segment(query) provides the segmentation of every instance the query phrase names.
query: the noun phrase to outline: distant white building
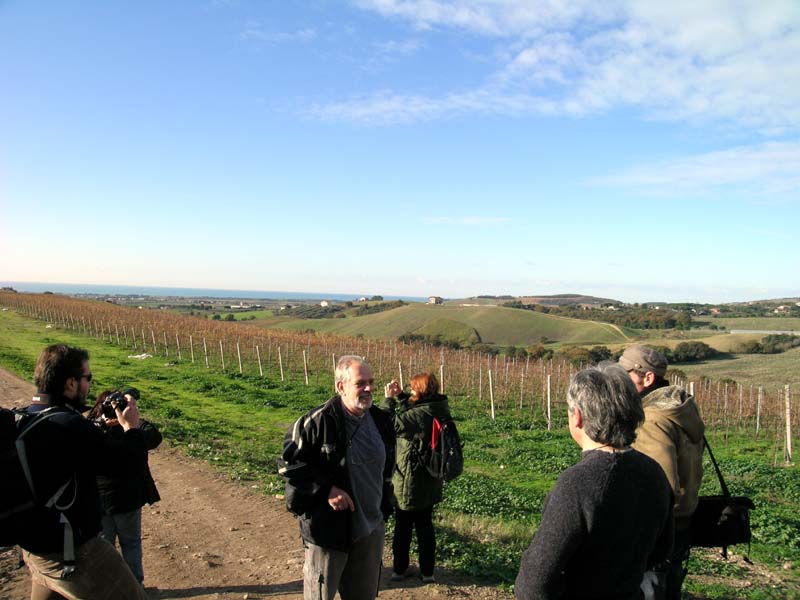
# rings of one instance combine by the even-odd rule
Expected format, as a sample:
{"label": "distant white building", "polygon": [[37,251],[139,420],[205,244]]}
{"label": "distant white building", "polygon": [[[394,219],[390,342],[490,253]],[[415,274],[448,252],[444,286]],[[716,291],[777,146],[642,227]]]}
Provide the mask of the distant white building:
{"label": "distant white building", "polygon": [[443,304],[443,298],[438,296],[429,296],[427,301],[427,305],[428,304],[436,305]]}
{"label": "distant white building", "polygon": [[330,305],[330,301],[326,300],[322,300],[320,303],[320,306],[323,307],[327,307]]}

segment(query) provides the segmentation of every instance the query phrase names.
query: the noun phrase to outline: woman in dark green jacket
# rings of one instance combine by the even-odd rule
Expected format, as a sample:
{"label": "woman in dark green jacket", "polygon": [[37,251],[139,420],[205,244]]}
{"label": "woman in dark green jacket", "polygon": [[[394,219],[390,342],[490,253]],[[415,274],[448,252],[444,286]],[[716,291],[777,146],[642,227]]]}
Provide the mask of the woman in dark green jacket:
{"label": "woman in dark green jacket", "polygon": [[409,395],[403,392],[395,380],[386,385],[383,409],[393,414],[397,439],[397,459],[393,479],[396,508],[396,523],[393,542],[393,569],[392,580],[397,581],[408,575],[410,545],[413,529],[417,532],[420,573],[423,582],[431,584],[434,580],[435,535],[432,519],[434,505],[442,500],[442,480],[433,477],[428,471],[421,457],[426,445],[430,444],[434,417],[442,421],[451,419],[447,397],[439,394],[439,384],[434,374],[422,373],[411,378],[410,385],[413,392]]}

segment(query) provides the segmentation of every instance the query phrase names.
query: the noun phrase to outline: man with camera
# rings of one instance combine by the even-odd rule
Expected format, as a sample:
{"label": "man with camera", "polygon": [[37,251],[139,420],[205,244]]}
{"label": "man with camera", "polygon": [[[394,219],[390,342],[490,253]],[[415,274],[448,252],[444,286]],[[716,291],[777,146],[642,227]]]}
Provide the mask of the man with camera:
{"label": "man with camera", "polygon": [[395,456],[395,436],[393,424],[389,416],[373,404],[374,379],[370,366],[360,356],[341,356],[335,370],[335,386],[338,394],[298,419],[286,434],[279,472],[286,478],[286,507],[298,517],[305,547],[304,596],[306,600],[333,600],[338,589],[342,600],[371,600],[377,596],[384,541],[384,522],[391,513],[392,486],[391,480]]}
{"label": "man with camera", "polygon": [[619,359],[619,363],[627,372],[640,394],[646,420],[637,430],[634,448],[658,462],[664,471],[673,490],[675,501],[674,509],[675,525],[674,545],[666,575],[666,599],[679,600],[681,587],[686,574],[683,564],[689,556],[691,518],[697,506],[699,490],[703,474],[702,457],[704,446],[704,425],[694,398],[681,387],[672,385],[666,380],[667,360],[663,354],[646,346],[634,345],[627,348]]}
{"label": "man with camera", "polygon": [[[144,575],[142,555],[141,510],[144,504],[153,504],[161,499],[146,461],[145,462],[144,470],[127,472],[123,475],[98,475],[97,484],[103,510],[101,536],[113,545],[118,541],[122,555],[139,583],[143,585]],[[107,390],[98,395],[94,408],[89,412],[89,418],[111,439],[123,439],[125,433],[117,417],[116,410],[123,410],[132,401],[139,401],[140,393],[136,388],[129,387],[120,391]],[[139,429],[143,434],[148,451],[159,447],[163,436],[153,424],[141,418]]]}
{"label": "man with camera", "polygon": [[39,498],[58,497],[54,506],[37,505],[25,514],[26,521],[19,542],[32,577],[32,600],[55,598],[144,600],[146,595],[121,556],[100,536],[101,517],[96,480],[97,475],[112,475],[143,469],[147,453],[144,437],[139,429],[139,414],[135,399],[131,398],[124,410],[115,407],[116,417],[125,434],[113,441],[82,415],[88,408],[86,401],[92,379],[88,351],[57,343],[44,349],[37,360],[34,377],[38,392],[26,412],[32,415],[49,410],[52,414],[31,430],[25,441],[28,464]]}

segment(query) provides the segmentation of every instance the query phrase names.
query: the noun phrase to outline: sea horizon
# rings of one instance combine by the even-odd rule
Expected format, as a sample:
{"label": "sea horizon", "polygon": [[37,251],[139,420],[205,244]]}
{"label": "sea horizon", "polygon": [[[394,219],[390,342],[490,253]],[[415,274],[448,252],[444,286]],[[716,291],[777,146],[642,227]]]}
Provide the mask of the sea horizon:
{"label": "sea horizon", "polygon": [[103,295],[126,296],[159,297],[226,298],[272,300],[335,300],[342,301],[355,300],[362,297],[369,298],[379,294],[386,300],[402,300],[412,302],[426,302],[428,297],[399,296],[370,293],[356,293],[352,294],[336,293],[254,290],[234,290],[214,288],[199,288],[156,286],[141,286],[106,284],[84,284],[68,283],[0,281],[0,287],[10,287],[19,292],[40,293],[49,292],[68,295]]}

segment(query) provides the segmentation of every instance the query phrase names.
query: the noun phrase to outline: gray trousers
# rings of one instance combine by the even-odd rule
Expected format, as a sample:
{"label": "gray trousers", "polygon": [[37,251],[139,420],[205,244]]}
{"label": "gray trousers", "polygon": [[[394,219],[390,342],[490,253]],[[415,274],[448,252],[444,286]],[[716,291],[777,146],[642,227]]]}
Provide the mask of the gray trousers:
{"label": "gray trousers", "polygon": [[306,544],[304,571],[304,600],[333,600],[338,589],[341,600],[372,600],[377,597],[381,568],[385,533],[383,522],[370,535],[355,541],[349,553],[325,548],[311,544]]}

